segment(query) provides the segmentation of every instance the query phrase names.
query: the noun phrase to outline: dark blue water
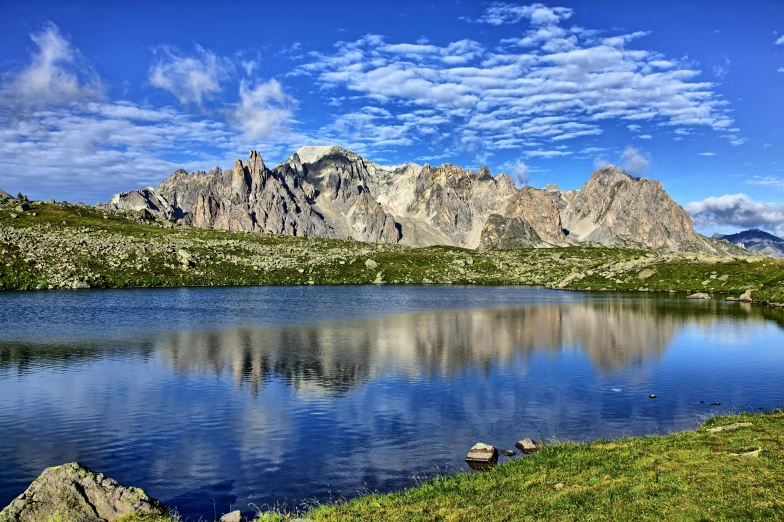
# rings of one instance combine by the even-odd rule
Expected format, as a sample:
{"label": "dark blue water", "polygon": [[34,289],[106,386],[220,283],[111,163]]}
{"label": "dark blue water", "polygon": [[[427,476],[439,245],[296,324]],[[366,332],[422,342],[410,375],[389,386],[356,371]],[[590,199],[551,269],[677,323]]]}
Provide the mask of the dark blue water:
{"label": "dark blue water", "polygon": [[0,505],[6,505],[46,467],[76,460],[124,483],[139,486],[192,520],[237,508],[250,511],[272,505],[293,508],[314,500],[323,502],[369,491],[392,491],[414,486],[418,477],[467,469],[463,460],[470,446],[479,441],[510,449],[522,437],[583,440],[689,429],[712,413],[784,406],[784,315],[780,311],[736,303],[687,301],[678,296],[586,294],[519,288],[496,288],[356,286],[0,293]]}

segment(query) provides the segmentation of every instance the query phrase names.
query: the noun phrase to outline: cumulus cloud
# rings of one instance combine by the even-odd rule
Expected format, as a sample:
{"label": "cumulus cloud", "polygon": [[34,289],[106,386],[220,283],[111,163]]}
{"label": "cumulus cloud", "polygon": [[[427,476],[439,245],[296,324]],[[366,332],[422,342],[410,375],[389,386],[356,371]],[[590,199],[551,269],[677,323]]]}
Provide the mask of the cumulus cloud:
{"label": "cumulus cloud", "polygon": [[634,147],[628,146],[621,155],[621,159],[623,163],[623,168],[631,174],[640,175],[650,167],[650,161],[644,154]]}
{"label": "cumulus cloud", "polygon": [[[170,47],[163,47],[156,49],[157,62],[152,65],[148,75],[150,83],[155,86],[170,92],[183,104],[190,103],[201,104],[205,100],[213,97],[222,91],[222,86],[233,69],[232,63],[197,45],[192,56],[184,56],[175,49]],[[246,69],[252,72],[253,68],[248,62]]]}
{"label": "cumulus cloud", "polygon": [[743,228],[764,228],[772,230],[780,229],[784,223],[784,204],[778,203],[767,203],[757,202],[745,194],[741,193],[706,198],[708,199],[688,203],[685,208],[698,226],[731,226]]}
{"label": "cumulus cloud", "polygon": [[780,45],[784,44],[784,35],[782,35],[776,40],[775,40],[774,44],[779,45]]}
{"label": "cumulus cloud", "polygon": [[569,8],[559,7],[549,7],[540,3],[524,6],[501,2],[496,2],[489,6],[486,11],[476,22],[494,25],[512,24],[517,23],[524,19],[529,19],[532,24],[537,25],[544,25],[555,24],[572,16],[573,10]]}
{"label": "cumulus cloud", "polygon": [[[669,59],[657,52],[628,48],[644,31],[597,39],[594,32],[578,28],[564,28],[557,24],[571,15],[571,10],[533,5],[492,4],[482,21],[497,25],[529,18],[533,25],[521,38],[502,40],[494,49],[468,39],[441,45],[425,42],[388,42],[380,35],[367,35],[353,42],[339,42],[334,53],[310,53],[311,59],[289,74],[311,76],[320,89],[331,97],[360,98],[400,112],[412,108],[433,110],[444,116],[450,124],[440,128],[441,134],[451,134],[465,151],[538,148],[547,151],[554,143],[602,133],[605,121],[621,121],[636,133],[646,126],[672,126],[684,129],[704,126],[727,133],[732,123],[728,102],[714,92],[712,83],[698,79],[702,73],[686,62]],[[408,138],[416,143],[415,129],[410,127]],[[731,141],[744,140],[736,135]]]}
{"label": "cumulus cloud", "polygon": [[253,87],[243,81],[240,86],[240,101],[232,111],[230,115],[230,120],[241,128],[247,137],[252,139],[272,137],[277,134],[283,134],[287,132],[296,103],[292,97],[285,93],[280,83],[276,79],[257,84]]}
{"label": "cumulus cloud", "polygon": [[47,22],[41,30],[29,36],[37,48],[32,55],[29,63],[20,69],[10,71],[3,76],[0,88],[0,106],[42,107],[102,99],[106,87],[97,74],[84,60],[80,53],[64,38],[55,24]]}

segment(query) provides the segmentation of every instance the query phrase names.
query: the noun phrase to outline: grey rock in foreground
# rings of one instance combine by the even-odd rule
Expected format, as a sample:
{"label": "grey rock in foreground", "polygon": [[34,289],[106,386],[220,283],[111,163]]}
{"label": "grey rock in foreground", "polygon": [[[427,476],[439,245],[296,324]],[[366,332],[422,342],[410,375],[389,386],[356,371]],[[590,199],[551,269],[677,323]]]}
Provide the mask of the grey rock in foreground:
{"label": "grey rock in foreground", "polygon": [[149,497],[142,489],[122,486],[113,480],[76,463],[68,463],[63,465],[48,468],[30,485],[26,491],[0,512],[0,522],[37,522],[49,520],[76,522],[110,522],[130,513],[160,515],[166,515],[169,510],[157,500]]}
{"label": "grey rock in foreground", "polygon": [[489,464],[497,462],[498,458],[498,452],[495,447],[482,443],[476,443],[471,449],[465,459],[465,461],[469,463]]}

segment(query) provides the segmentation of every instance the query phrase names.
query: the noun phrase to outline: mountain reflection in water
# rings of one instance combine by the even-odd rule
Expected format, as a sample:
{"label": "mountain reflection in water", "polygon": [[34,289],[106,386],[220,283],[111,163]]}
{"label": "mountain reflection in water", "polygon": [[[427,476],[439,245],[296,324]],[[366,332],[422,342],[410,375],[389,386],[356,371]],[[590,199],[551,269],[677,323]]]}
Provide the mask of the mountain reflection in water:
{"label": "mountain reflection in water", "polygon": [[464,468],[466,450],[479,441],[509,448],[523,436],[581,440],[692,428],[704,415],[741,408],[780,407],[784,401],[784,314],[778,310],[721,301],[689,302],[674,296],[619,296],[503,288],[357,288],[353,287],[62,293],[32,295],[0,294],[0,439],[0,503],[8,503],[45,467],[76,459],[123,482],[143,487],[191,519],[213,516],[213,498],[219,511],[278,503],[291,507],[305,499],[324,501],[368,490],[391,491],[411,486],[413,476]]}

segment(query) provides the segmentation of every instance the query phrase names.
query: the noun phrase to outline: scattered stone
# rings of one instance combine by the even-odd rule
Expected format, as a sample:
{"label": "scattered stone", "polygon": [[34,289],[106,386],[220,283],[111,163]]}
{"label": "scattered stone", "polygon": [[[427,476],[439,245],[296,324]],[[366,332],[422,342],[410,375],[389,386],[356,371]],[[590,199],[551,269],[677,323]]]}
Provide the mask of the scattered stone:
{"label": "scattered stone", "polygon": [[705,300],[710,299],[710,297],[707,293],[699,292],[688,296],[686,296],[686,299]]}
{"label": "scattered stone", "polygon": [[750,422],[746,422],[742,423],[735,423],[727,425],[717,427],[707,430],[712,433],[717,433],[722,431],[733,430],[745,427],[751,427],[753,424]]}
{"label": "scattered stone", "polygon": [[366,260],[365,265],[368,270],[374,270],[378,268],[378,263],[374,261],[374,260],[370,258]]}
{"label": "scattered stone", "polygon": [[638,277],[640,280],[644,280],[650,277],[656,273],[655,270],[651,269],[647,269],[643,270],[638,273]]}
{"label": "scattered stone", "polygon": [[29,210],[30,209],[30,205],[28,203],[24,202],[17,205],[14,210],[19,213],[22,213]]}
{"label": "scattered stone", "polygon": [[243,522],[244,520],[241,511],[237,510],[231,512],[220,517],[219,522]]}
{"label": "scattered stone", "polygon": [[187,268],[196,264],[193,261],[193,257],[187,250],[183,249],[179,249],[177,252],[178,261],[182,266],[183,268]]}
{"label": "scattered stone", "polygon": [[751,302],[752,300],[752,291],[751,289],[747,289],[738,299],[742,302]]}
{"label": "scattered stone", "polygon": [[507,457],[511,457],[517,454],[516,453],[514,450],[508,449],[503,449],[502,452],[503,455]]}
{"label": "scattered stone", "polygon": [[741,453],[731,453],[728,455],[732,456],[751,457],[759,457],[761,453],[762,449],[758,447],[758,449],[752,451]]}
{"label": "scattered stone", "polygon": [[470,463],[489,464],[497,462],[498,456],[498,452],[495,447],[482,443],[476,443],[471,449],[465,459],[466,462]]}
{"label": "scattered stone", "polygon": [[564,488],[566,486],[562,483],[558,483],[553,486],[553,487],[556,491]]}
{"label": "scattered stone", "polygon": [[18,218],[18,214],[14,213],[11,213],[9,214],[12,219],[14,219]]}
{"label": "scattered stone", "polygon": [[559,252],[554,254],[550,257],[555,261],[559,261],[567,259],[566,258],[565,254],[563,252]]}
{"label": "scattered stone", "polygon": [[652,394],[648,396],[650,397],[648,398],[652,399],[656,399],[658,397],[654,394]]}
{"label": "scattered stone", "polygon": [[37,522],[50,520],[88,522],[109,522],[129,514],[147,514],[164,516],[168,514],[168,509],[157,500],[149,497],[142,489],[122,486],[115,481],[74,462],[46,469],[27,489],[0,513],[0,519],[4,522]]}
{"label": "scattered stone", "polygon": [[741,300],[740,299],[732,296],[730,296],[726,298],[726,301],[736,302]]}
{"label": "scattered stone", "polygon": [[537,449],[537,445],[532,439],[528,438],[523,438],[525,439],[519,441],[514,445],[525,454],[529,454],[535,452]]}

